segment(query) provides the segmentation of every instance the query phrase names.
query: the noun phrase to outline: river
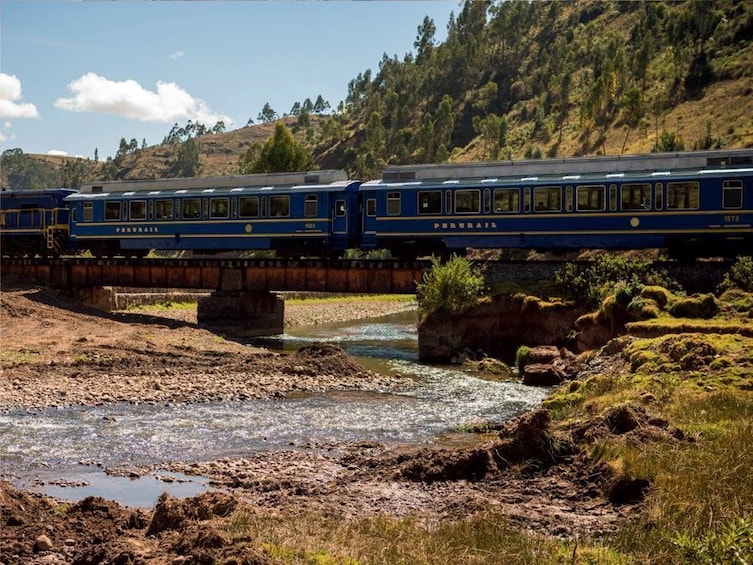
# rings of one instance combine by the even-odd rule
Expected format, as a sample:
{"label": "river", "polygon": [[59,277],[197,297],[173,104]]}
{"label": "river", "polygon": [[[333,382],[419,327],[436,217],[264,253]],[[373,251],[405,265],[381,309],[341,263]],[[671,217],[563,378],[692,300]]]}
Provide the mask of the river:
{"label": "river", "polygon": [[279,399],[181,405],[113,405],[0,413],[0,478],[22,487],[74,501],[94,494],[132,506],[151,506],[165,489],[175,496],[190,496],[208,488],[205,479],[158,472],[134,480],[105,473],[105,469],[114,470],[149,466],[157,469],[161,463],[205,461],[226,457],[241,457],[264,450],[303,449],[328,449],[348,442],[371,442],[418,445],[432,443],[466,423],[481,421],[503,422],[533,407],[549,393],[549,389],[526,387],[518,383],[483,380],[456,368],[418,363],[415,310],[391,316],[353,322],[298,328],[284,335],[256,342],[271,348],[291,350],[316,341],[335,342],[371,370],[402,374],[409,385],[396,391],[377,393],[345,392],[300,395]]}

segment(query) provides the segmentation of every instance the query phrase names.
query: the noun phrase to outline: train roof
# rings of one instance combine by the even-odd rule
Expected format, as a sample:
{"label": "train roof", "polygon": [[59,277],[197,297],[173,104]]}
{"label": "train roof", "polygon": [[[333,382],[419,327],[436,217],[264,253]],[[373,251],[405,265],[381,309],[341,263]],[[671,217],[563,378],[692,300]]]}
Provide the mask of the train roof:
{"label": "train roof", "polygon": [[627,174],[686,170],[715,169],[724,169],[753,166],[753,149],[718,150],[624,155],[606,155],[579,157],[460,163],[417,165],[393,165],[384,167],[381,182],[394,182],[439,180],[540,177],[549,176],[553,178],[569,176]]}
{"label": "train roof", "polygon": [[271,186],[316,185],[320,185],[347,180],[347,175],[344,170],[318,170],[298,172],[257,174],[160,179],[131,180],[111,181],[96,181],[82,184],[81,193],[101,193],[170,190],[212,189]]}
{"label": "train roof", "polygon": [[357,181],[342,180],[323,184],[270,185],[197,188],[185,188],[165,187],[151,190],[147,189],[89,193],[81,192],[69,196],[66,200],[74,201],[79,200],[105,200],[113,198],[122,199],[167,198],[182,197],[180,198],[210,196],[241,196],[279,194],[289,194],[295,192],[307,193],[318,192],[340,192],[348,190],[352,190],[361,183]]}
{"label": "train roof", "polygon": [[74,193],[78,191],[76,189],[66,188],[59,188],[28,189],[5,189],[0,192],[0,196],[13,197],[17,197],[21,196],[28,197],[32,197],[42,195],[51,195],[63,193]]}
{"label": "train roof", "polygon": [[403,179],[399,180],[383,179],[365,182],[361,185],[363,189],[373,189],[388,190],[394,188],[406,188],[412,186],[418,188],[461,187],[472,187],[477,188],[486,184],[497,186],[540,186],[550,184],[573,184],[596,183],[600,184],[632,182],[649,182],[661,179],[678,179],[699,178],[735,174],[748,175],[753,174],[753,166],[743,167],[735,167],[726,168],[716,167],[710,168],[645,171],[611,172],[565,174],[556,174],[521,176],[500,176],[494,175],[470,177],[446,178]]}

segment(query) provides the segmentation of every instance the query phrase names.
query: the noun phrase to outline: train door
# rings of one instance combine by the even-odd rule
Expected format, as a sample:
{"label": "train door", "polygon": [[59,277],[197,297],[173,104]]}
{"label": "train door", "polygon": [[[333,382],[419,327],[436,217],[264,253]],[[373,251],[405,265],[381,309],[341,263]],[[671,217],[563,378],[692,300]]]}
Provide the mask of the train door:
{"label": "train door", "polygon": [[377,191],[360,192],[361,235],[361,248],[372,249],[376,248],[377,234]]}
{"label": "train door", "polygon": [[348,208],[346,198],[336,198],[334,203],[333,234],[343,235],[348,233]]}

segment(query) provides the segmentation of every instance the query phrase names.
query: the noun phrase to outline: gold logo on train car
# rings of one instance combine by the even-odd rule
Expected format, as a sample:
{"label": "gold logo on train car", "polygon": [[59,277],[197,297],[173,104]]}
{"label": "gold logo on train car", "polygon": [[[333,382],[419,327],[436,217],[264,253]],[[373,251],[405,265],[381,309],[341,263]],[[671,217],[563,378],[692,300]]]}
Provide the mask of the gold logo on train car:
{"label": "gold logo on train car", "polygon": [[495,220],[491,222],[485,221],[483,222],[436,222],[432,225],[434,229],[462,229],[466,230],[483,229],[496,229],[497,227]]}

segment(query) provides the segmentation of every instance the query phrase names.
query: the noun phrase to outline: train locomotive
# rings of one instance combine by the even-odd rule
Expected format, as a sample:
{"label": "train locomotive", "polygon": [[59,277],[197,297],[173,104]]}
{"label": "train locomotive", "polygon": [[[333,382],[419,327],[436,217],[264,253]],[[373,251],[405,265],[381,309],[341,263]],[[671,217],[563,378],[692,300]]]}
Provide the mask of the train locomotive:
{"label": "train locomotive", "polygon": [[152,250],[206,253],[271,250],[281,257],[340,257],[346,249],[388,249],[394,257],[407,259],[435,254],[464,253],[466,249],[533,249],[543,251],[590,249],[614,250],[660,248],[680,258],[753,254],[753,149],[678,153],[437,165],[387,166],[380,179],[363,182],[349,179],[343,170],[256,175],[86,183],[79,190],[9,191],[0,192],[0,243],[3,255],[33,254],[57,255],[88,250],[96,256],[142,256]]}

